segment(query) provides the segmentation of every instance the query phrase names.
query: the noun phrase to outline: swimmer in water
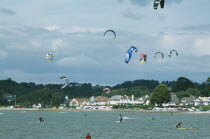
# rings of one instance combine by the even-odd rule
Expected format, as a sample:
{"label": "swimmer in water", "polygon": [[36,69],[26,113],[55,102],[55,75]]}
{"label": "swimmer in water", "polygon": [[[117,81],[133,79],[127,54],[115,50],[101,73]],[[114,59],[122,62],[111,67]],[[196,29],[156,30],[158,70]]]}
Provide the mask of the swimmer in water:
{"label": "swimmer in water", "polygon": [[45,121],[43,117],[39,117],[39,121],[42,122],[44,122]]}
{"label": "swimmer in water", "polygon": [[87,139],[91,139],[91,137],[89,133],[87,133],[86,138]]}

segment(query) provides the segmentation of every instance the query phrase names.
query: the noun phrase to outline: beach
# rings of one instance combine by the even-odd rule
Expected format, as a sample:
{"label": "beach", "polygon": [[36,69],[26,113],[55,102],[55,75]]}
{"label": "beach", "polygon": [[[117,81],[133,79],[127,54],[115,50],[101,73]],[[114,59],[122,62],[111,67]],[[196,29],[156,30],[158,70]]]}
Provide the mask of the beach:
{"label": "beach", "polygon": [[60,109],[44,108],[37,109],[35,108],[0,108],[0,111],[6,111],[4,110],[9,111],[56,111],[77,112],[120,112],[137,113],[172,113],[170,112],[174,113],[178,113],[195,114],[210,114],[210,111],[162,111],[146,110],[142,110],[144,109],[138,110],[122,109],[103,110],[97,109]]}

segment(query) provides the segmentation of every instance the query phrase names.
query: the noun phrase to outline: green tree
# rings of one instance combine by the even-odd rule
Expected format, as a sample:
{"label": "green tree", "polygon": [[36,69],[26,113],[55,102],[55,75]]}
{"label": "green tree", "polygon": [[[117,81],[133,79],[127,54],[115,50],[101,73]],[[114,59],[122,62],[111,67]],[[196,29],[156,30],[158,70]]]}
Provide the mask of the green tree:
{"label": "green tree", "polygon": [[170,102],[171,98],[170,92],[167,88],[167,85],[163,84],[161,84],[157,86],[152,93],[150,100],[152,104],[156,104],[160,107],[162,107],[162,104],[165,103],[166,103]]}
{"label": "green tree", "polygon": [[175,83],[176,84],[172,87],[172,91],[177,92],[181,91],[185,91],[189,88],[194,88],[194,86],[193,82],[192,82],[188,79],[184,77],[179,77]]}
{"label": "green tree", "polygon": [[210,77],[208,77],[206,81],[207,84],[210,84]]}
{"label": "green tree", "polygon": [[201,96],[201,92],[196,88],[188,88],[186,92],[196,97],[197,97]]}
{"label": "green tree", "polygon": [[188,92],[184,91],[180,91],[176,93],[177,98],[182,99],[184,97],[189,97],[190,95]]}
{"label": "green tree", "polygon": [[210,96],[210,77],[208,77],[203,88],[201,92],[202,96],[206,97]]}
{"label": "green tree", "polygon": [[205,84],[205,85],[201,92],[202,96],[206,97],[210,96],[210,84]]}

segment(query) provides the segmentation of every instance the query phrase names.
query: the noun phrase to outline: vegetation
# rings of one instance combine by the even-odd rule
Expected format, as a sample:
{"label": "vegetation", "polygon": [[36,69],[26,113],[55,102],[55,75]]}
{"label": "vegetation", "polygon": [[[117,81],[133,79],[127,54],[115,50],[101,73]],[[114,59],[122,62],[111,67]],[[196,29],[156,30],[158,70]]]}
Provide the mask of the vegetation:
{"label": "vegetation", "polygon": [[[172,92],[176,93],[179,98],[192,95],[197,97],[202,96],[206,97],[210,96],[210,76],[206,81],[202,83],[193,82],[188,79],[184,77],[180,77],[175,81],[162,81],[161,84],[156,80],[145,80],[141,79],[132,81],[128,81],[121,83],[123,84],[118,84],[112,87],[108,86],[104,86],[96,85],[94,86],[90,83],[85,83],[81,84],[73,82],[71,82],[69,86],[63,89],[61,89],[62,84],[36,84],[32,82],[27,83],[23,82],[19,83],[9,78],[5,80],[0,80],[0,105],[4,106],[9,105],[14,105],[16,101],[20,105],[25,106],[29,106],[40,103],[45,107],[50,107],[57,106],[64,103],[64,96],[68,96],[70,98],[88,98],[92,96],[105,96],[110,97],[114,95],[125,95],[129,96],[133,95],[136,97],[141,97],[147,95],[151,96],[152,103],[157,102],[160,106],[164,102],[168,102],[168,95],[164,96],[166,92],[167,95],[169,91],[168,89],[172,89]],[[16,99],[11,101],[10,104],[7,100],[7,94],[15,95]],[[103,89],[106,88],[110,88],[111,91],[108,95]]]}
{"label": "vegetation", "polygon": [[180,99],[184,97],[190,97],[190,94],[188,92],[184,91],[180,91],[176,93],[177,98]]}
{"label": "vegetation", "polygon": [[161,84],[157,86],[152,93],[151,97],[150,99],[152,104],[156,104],[160,107],[162,107],[163,102],[164,103],[166,103],[170,102],[171,98],[170,92],[167,88],[167,85],[163,84]]}
{"label": "vegetation", "polygon": [[181,91],[185,91],[189,88],[194,88],[194,86],[193,82],[188,79],[184,77],[179,77],[175,83],[176,84],[172,87],[172,91],[177,92]]}
{"label": "vegetation", "polygon": [[202,110],[201,108],[202,111],[206,111],[210,110],[210,105],[206,105],[208,106],[202,106]]}

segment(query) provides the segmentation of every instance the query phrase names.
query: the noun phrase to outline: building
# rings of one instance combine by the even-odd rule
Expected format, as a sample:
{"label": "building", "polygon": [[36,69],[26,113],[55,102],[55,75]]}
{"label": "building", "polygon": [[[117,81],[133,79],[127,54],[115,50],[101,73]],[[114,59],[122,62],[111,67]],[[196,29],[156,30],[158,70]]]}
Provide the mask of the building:
{"label": "building", "polygon": [[194,100],[195,100],[197,99],[193,96],[189,97],[183,97],[182,99],[178,100],[178,104],[182,106],[182,105],[186,106],[187,105],[194,105]]}
{"label": "building", "polygon": [[121,104],[122,99],[121,101],[122,97],[121,95],[114,95],[116,96],[111,96],[113,97],[109,98],[109,104],[114,105],[116,105]]}
{"label": "building", "polygon": [[178,100],[179,100],[176,95],[175,93],[169,93],[171,94],[171,98],[170,102],[166,103],[165,103],[161,106],[173,106],[178,105]]}
{"label": "building", "polygon": [[198,99],[193,100],[195,104],[194,103],[195,106],[202,105],[210,105],[210,97],[198,97]]}
{"label": "building", "polygon": [[82,106],[90,104],[89,103],[89,102],[87,98],[75,98],[71,100],[69,106],[81,106],[82,104]]}
{"label": "building", "polygon": [[147,94],[146,96],[141,97],[135,100],[134,103],[135,104],[149,105],[150,101],[150,98]]}
{"label": "building", "polygon": [[108,98],[103,96],[92,96],[89,100],[89,104],[92,105],[104,105],[108,104]]}

